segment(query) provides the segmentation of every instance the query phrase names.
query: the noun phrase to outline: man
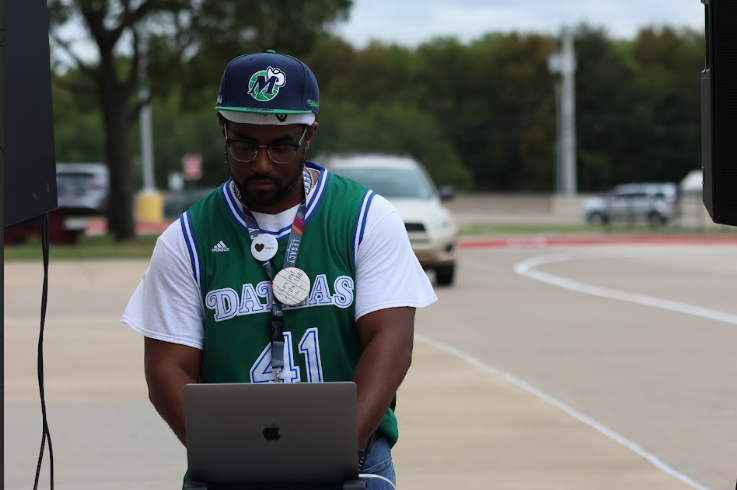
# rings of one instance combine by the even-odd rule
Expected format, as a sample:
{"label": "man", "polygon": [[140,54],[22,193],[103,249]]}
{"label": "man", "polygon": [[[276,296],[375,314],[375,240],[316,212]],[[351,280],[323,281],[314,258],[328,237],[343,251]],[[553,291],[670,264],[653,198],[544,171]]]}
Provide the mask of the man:
{"label": "man", "polygon": [[[396,481],[389,451],[399,437],[394,412],[395,394],[411,363],[415,308],[428,305],[437,299],[427,277],[414,256],[401,218],[390,203],[373,192],[306,160],[306,153],[318,128],[319,92],[313,72],[298,59],[272,52],[238,56],[225,67],[216,106],[230,178],[218,189],[194,205],[159,237],[149,267],[126,309],[122,320],[145,337],[145,371],[151,403],[184,444],[183,385],[201,382],[284,382],[355,381],[357,389],[359,447],[364,448],[373,440],[363,472],[372,472]],[[380,480],[371,479],[368,488],[383,488]]]}

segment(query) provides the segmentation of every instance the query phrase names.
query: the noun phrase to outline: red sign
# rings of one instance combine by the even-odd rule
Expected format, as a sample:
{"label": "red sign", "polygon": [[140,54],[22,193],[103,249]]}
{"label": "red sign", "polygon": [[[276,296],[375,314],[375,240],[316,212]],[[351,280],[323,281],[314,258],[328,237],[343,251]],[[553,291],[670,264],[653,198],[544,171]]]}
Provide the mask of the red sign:
{"label": "red sign", "polygon": [[191,181],[199,180],[202,176],[202,156],[199,154],[187,154],[182,157],[183,170],[184,176],[186,180]]}

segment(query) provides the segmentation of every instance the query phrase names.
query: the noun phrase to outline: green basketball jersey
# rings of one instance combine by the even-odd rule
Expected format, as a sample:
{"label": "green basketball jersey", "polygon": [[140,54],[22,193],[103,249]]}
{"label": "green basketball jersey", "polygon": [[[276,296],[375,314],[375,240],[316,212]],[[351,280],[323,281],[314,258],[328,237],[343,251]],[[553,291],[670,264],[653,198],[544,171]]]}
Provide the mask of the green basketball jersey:
{"label": "green basketball jersey", "polygon": [[[305,301],[295,306],[283,306],[285,347],[282,381],[287,382],[351,381],[362,348],[355,320],[355,254],[362,238],[366,215],[374,193],[348,179],[322,171],[307,209],[302,239],[296,266],[306,272],[311,282],[311,293]],[[274,377],[271,371],[271,282],[262,265],[251,254],[251,239],[229,181],[192,207],[181,219],[195,274],[201,288],[204,311],[204,345],[200,382],[272,382]],[[394,445],[398,435],[393,401],[378,431]],[[279,245],[277,254],[271,261],[273,273],[281,270],[290,231],[289,227],[275,234]]]}

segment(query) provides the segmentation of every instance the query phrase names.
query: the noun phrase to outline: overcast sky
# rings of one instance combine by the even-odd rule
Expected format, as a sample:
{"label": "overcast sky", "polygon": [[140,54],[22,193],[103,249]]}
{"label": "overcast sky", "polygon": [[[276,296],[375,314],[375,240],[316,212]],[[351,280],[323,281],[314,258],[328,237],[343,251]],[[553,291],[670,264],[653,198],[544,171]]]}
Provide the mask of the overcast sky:
{"label": "overcast sky", "polygon": [[[437,36],[452,36],[465,43],[491,32],[530,32],[558,34],[563,26],[574,26],[584,22],[592,26],[605,28],[610,36],[617,38],[633,38],[641,27],[650,25],[694,28],[700,31],[704,30],[704,7],[699,0],[353,0],[354,2],[347,21],[336,26],[333,31],[358,48],[363,48],[373,39],[386,43],[395,43],[412,48]],[[97,58],[97,51],[88,40],[73,43],[79,56],[88,62]],[[63,30],[62,38],[79,40],[82,36],[80,24],[72,23]],[[61,59],[67,59],[62,53],[58,53]]]}
{"label": "overcast sky", "polygon": [[467,42],[489,32],[531,31],[543,33],[558,33],[564,25],[574,25],[585,22],[593,26],[605,28],[611,36],[618,38],[632,38],[641,27],[649,25],[668,25],[676,27],[688,27],[700,30],[704,29],[704,7],[700,0],[354,0],[349,20],[336,28],[336,33],[357,47],[362,48],[372,39],[409,46],[415,46],[436,36],[452,36]]}

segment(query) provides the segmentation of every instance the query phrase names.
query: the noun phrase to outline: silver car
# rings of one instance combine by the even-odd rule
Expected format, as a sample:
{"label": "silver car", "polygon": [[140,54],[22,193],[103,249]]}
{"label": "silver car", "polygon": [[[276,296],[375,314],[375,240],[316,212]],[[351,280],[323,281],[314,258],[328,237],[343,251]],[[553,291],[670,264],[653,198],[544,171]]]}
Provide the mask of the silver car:
{"label": "silver car", "polygon": [[601,197],[594,197],[587,199],[584,203],[583,212],[585,220],[591,224],[607,224],[615,221],[634,222],[643,221],[653,225],[664,225],[681,215],[681,202],[679,189],[676,183],[631,183],[616,186]]}
{"label": "silver car", "polygon": [[371,189],[391,202],[398,210],[403,220],[414,252],[423,268],[434,271],[436,284],[441,285],[452,285],[455,274],[459,230],[455,220],[449,210],[440,202],[453,197],[452,188],[443,188],[439,193],[426,170],[420,163],[408,157],[377,154],[357,154],[353,155],[332,155],[315,159],[331,171],[354,180]]}
{"label": "silver car", "polygon": [[109,169],[104,163],[56,163],[58,207],[68,215],[102,215],[106,212],[110,188]]}

